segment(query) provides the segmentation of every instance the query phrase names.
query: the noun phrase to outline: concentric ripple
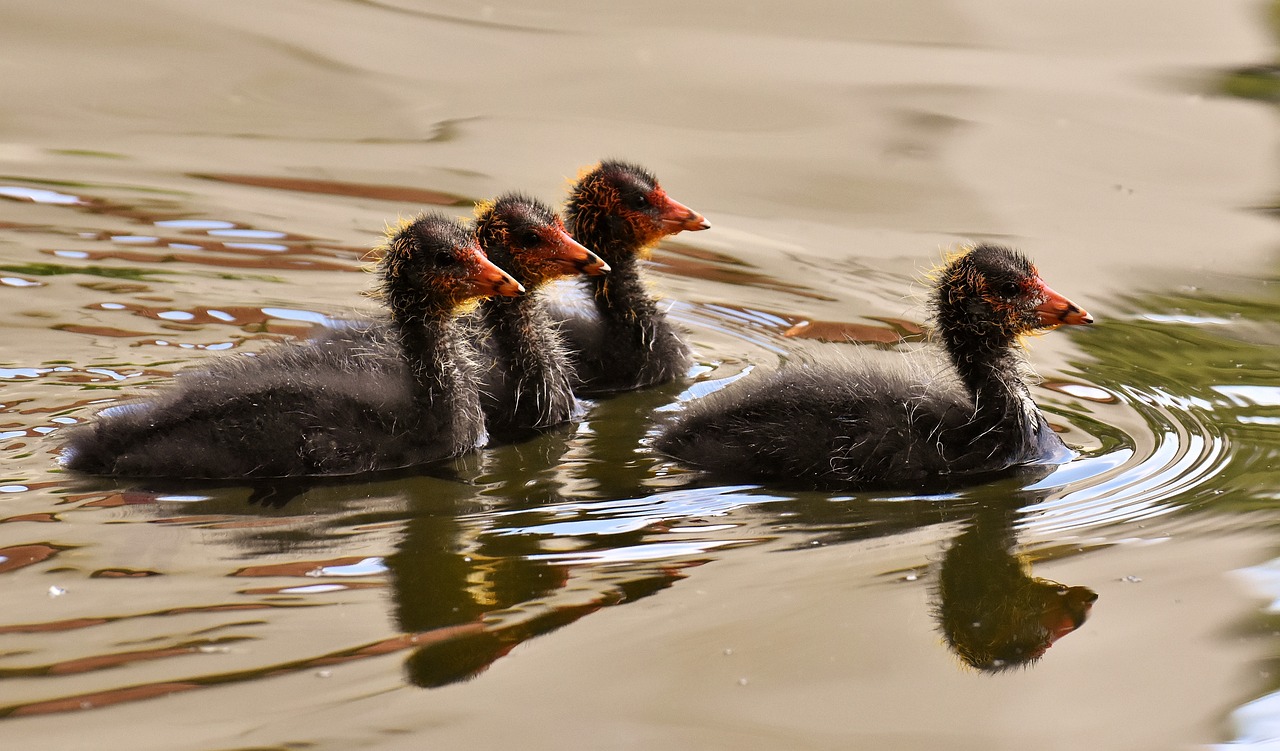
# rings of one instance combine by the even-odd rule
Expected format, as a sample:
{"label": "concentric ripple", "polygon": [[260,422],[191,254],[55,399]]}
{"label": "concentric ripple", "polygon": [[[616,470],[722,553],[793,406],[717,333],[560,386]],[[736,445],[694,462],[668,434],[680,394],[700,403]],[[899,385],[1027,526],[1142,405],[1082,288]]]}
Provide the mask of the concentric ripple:
{"label": "concentric ripple", "polygon": [[1198,397],[1178,396],[1157,388],[1124,386],[1116,391],[1121,403],[1138,414],[1148,431],[1123,434],[1121,445],[1103,453],[1081,457],[1062,466],[1047,477],[1026,488],[1030,492],[1058,488],[1048,499],[1025,508],[1028,527],[1042,535],[1122,522],[1131,522],[1167,514],[1198,499],[1200,491],[1232,462],[1231,440],[1213,417],[1214,410],[1228,406],[1224,401],[1217,404]]}

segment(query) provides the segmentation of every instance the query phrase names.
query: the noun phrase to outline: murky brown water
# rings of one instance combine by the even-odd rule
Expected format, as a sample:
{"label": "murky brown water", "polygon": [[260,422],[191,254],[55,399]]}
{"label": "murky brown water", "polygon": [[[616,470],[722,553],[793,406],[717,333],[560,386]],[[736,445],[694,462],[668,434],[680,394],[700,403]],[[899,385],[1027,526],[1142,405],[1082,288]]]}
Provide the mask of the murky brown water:
{"label": "murky brown water", "polygon": [[[1034,4],[972,0],[950,3],[804,3],[777,8],[651,3],[603,12],[582,4],[241,3],[13,3],[0,10],[0,62],[6,78],[0,160],[0,746],[59,749],[636,748],[1145,749],[1280,743],[1278,574],[1280,268],[1274,211],[1274,109],[1214,94],[1229,69],[1271,62],[1276,52],[1263,14],[1251,3]],[[661,246],[652,276],[700,354],[689,381],[596,404],[581,424],[424,475],[277,491],[74,480],[56,470],[57,431],[110,403],[162,385],[183,366],[305,335],[325,317],[370,308],[361,260],[388,223],[434,204],[465,215],[470,201],[516,187],[555,202],[577,169],[605,155],[641,161],[715,226]],[[1046,476],[1016,478],[943,496],[833,495],[702,485],[650,453],[642,440],[668,409],[743,373],[789,360],[843,357],[920,338],[921,273],[957,242],[986,237],[1023,246],[1055,288],[1089,308],[1100,324],[1037,339],[1031,357],[1045,380],[1034,393],[1081,457]],[[1090,619],[1071,628],[1095,593]]]}

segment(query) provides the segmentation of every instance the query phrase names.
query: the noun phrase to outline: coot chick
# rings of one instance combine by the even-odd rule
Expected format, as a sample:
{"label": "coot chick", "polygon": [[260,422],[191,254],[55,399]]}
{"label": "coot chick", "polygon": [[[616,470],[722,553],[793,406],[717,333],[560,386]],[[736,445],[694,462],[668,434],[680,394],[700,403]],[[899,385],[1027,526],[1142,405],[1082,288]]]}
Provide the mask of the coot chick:
{"label": "coot chick", "polygon": [[425,215],[391,235],[379,264],[380,293],[391,318],[385,327],[333,332],[323,340],[274,347],[257,355],[227,358],[200,369],[179,374],[173,387],[153,398],[105,409],[92,424],[71,432],[61,460],[72,471],[115,476],[224,479],[340,475],[409,466],[457,455],[481,445],[485,438],[472,347],[459,336],[453,319],[459,307],[480,296],[520,294],[521,285],[485,258],[471,231],[441,215]]}
{"label": "coot chick", "polygon": [[787,368],[761,378],[749,378],[693,404],[655,440],[655,447],[683,462],[726,478],[830,488],[926,488],[950,485],[977,474],[1000,471],[1020,464],[1063,460],[1070,454],[1032,401],[1016,346],[1020,335],[1064,324],[1089,324],[1093,319],[1075,304],[1047,287],[1030,261],[1021,252],[985,243],[957,256],[940,271],[931,303],[936,332],[951,365],[924,366],[908,355],[886,368],[871,362]]}
{"label": "coot chick", "polygon": [[559,309],[552,313],[562,321],[564,334],[575,357],[579,395],[593,395],[635,389],[669,381],[685,373],[690,363],[689,350],[645,287],[640,267],[650,248],[662,238],[686,230],[697,231],[711,227],[702,216],[669,197],[652,174],[637,165],[609,160],[584,173],[573,186],[565,209],[566,224],[572,237],[596,251],[613,269],[608,275],[585,280],[594,304],[594,311]]}
{"label": "coot chick", "polygon": [[481,302],[477,319],[481,370],[481,401],[491,441],[514,440],[573,419],[581,409],[572,389],[574,370],[557,326],[548,318],[539,290],[549,281],[572,274],[599,275],[609,271],[609,265],[569,236],[560,218],[541,201],[512,192],[477,207],[475,225],[477,239],[491,261],[506,270],[528,290],[517,298],[488,298]]}

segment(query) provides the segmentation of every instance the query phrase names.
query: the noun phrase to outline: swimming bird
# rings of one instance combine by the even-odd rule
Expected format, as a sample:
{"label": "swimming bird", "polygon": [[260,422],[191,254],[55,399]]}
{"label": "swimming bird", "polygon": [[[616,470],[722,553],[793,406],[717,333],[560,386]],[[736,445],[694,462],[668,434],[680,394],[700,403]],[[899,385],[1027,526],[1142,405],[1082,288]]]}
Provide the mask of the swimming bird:
{"label": "swimming bird", "polygon": [[669,197],[652,173],[637,165],[608,159],[583,174],[573,185],[565,209],[565,221],[571,236],[599,254],[612,269],[608,275],[586,279],[594,310],[552,308],[551,315],[561,321],[565,338],[574,357],[580,395],[593,395],[636,389],[668,381],[684,374],[690,363],[689,350],[644,285],[640,267],[650,248],[664,237],[680,232],[709,229],[710,224],[699,214]]}
{"label": "swimming bird", "polygon": [[481,400],[491,440],[512,440],[573,419],[581,410],[572,388],[575,377],[572,362],[556,325],[548,318],[540,291],[550,280],[578,273],[600,276],[610,270],[608,263],[569,236],[561,219],[544,202],[516,193],[508,193],[477,207],[475,229],[478,241],[491,261],[503,268],[525,287],[528,293],[514,298],[487,298],[480,303],[476,323],[482,375]]}
{"label": "swimming bird", "polygon": [[1026,256],[1004,246],[981,244],[955,257],[939,272],[931,302],[936,334],[948,362],[922,366],[919,359],[900,354],[891,365],[867,359],[857,362],[785,368],[760,378],[749,377],[692,404],[654,440],[656,449],[717,477],[827,488],[928,488],[1026,463],[1060,461],[1070,454],[1030,397],[1024,374],[1024,361],[1016,347],[1020,336],[1059,325],[1092,324],[1092,316],[1047,286]]}
{"label": "swimming bird", "polygon": [[459,308],[477,298],[492,295],[513,296],[523,291],[520,284],[485,258],[471,230],[446,217],[429,213],[407,224],[390,237],[378,266],[381,297],[390,314],[387,326],[334,331],[315,341],[273,347],[259,354],[222,359],[200,369],[180,373],[172,386],[155,397],[104,409],[92,423],[70,432],[62,456],[62,465],[72,471],[113,476],[224,479],[343,475],[410,466],[462,454],[485,441],[472,347],[460,335],[454,319]]}

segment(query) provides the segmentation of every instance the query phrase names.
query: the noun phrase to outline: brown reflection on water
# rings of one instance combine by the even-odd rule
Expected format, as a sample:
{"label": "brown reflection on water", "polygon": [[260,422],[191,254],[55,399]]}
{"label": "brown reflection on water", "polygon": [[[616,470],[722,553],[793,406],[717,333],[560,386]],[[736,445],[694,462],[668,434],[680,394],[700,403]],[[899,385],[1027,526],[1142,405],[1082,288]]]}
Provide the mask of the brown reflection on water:
{"label": "brown reflection on water", "polygon": [[128,294],[137,294],[152,291],[152,287],[146,284],[103,280],[96,280],[85,282],[78,282],[76,286],[91,290],[106,293],[123,295]]}
{"label": "brown reflection on water", "polygon": [[467,206],[473,203],[472,199],[443,192],[402,186],[357,183],[353,182],[302,178],[220,173],[203,173],[190,175],[197,178],[234,184],[299,192],[372,199],[385,201],[446,206]]}
{"label": "brown reflection on water", "polygon": [[817,320],[813,321],[801,321],[785,331],[783,335],[787,337],[813,340],[832,343],[845,343],[894,344],[907,341],[922,341],[925,337],[925,331],[919,324],[904,319],[890,318],[879,318],[886,326],[875,326],[850,322]]}
{"label": "brown reflection on water", "polygon": [[[95,261],[118,260],[148,265],[155,264],[184,263],[225,268],[289,271],[334,271],[357,272],[363,270],[359,265],[284,256],[280,254],[253,253],[248,256],[219,256],[179,252],[167,253],[163,252],[151,253],[137,251],[106,250],[102,251],[75,251],[71,258]],[[44,249],[40,251],[48,256],[68,257],[66,251]]]}
{"label": "brown reflection on water", "polygon": [[250,529],[257,528],[290,528],[297,523],[297,519],[290,518],[266,519],[247,519],[234,517],[225,521],[218,522],[214,521],[202,523],[198,525],[201,529],[218,530]]}
{"label": "brown reflection on water", "polygon": [[274,564],[246,567],[235,571],[229,576],[246,577],[273,577],[280,576],[303,577],[315,577],[324,576],[324,569],[349,566],[360,563],[366,560],[368,556],[350,556],[340,558],[315,561],[296,561],[285,564]]}
{"label": "brown reflection on water", "polygon": [[[58,190],[65,199],[50,204],[85,214],[111,216],[147,226],[148,231],[140,236],[107,230],[79,231],[58,225],[6,222],[4,230],[57,235],[85,242],[111,243],[121,247],[88,250],[46,247],[39,252],[63,259],[95,261],[117,260],[143,265],[182,263],[227,268],[285,271],[359,271],[368,248],[346,246],[292,233],[258,229],[229,222],[194,220],[189,227],[182,226],[192,214],[177,201],[151,201],[136,205],[71,192],[60,186]],[[222,176],[229,182],[340,195],[362,195],[362,185],[302,180],[281,180],[277,186],[268,178]],[[402,196],[405,201],[453,204],[463,199],[430,191],[390,186],[364,186],[372,198]],[[176,236],[165,236],[164,231],[175,225],[182,231]],[[0,198],[30,203],[38,201],[0,194]]]}
{"label": "brown reflection on water", "polygon": [[247,641],[246,637],[224,637],[217,639],[204,639],[161,648],[97,655],[44,665],[21,668],[0,668],[0,679],[31,677],[62,676],[94,672],[136,663],[201,653],[225,644]]}
{"label": "brown reflection on water", "polygon": [[142,338],[155,335],[151,332],[143,332],[98,325],[66,324],[59,324],[51,328],[61,331],[95,337],[120,338]]}
{"label": "brown reflection on water", "polygon": [[54,700],[0,707],[0,717],[17,717],[32,716],[84,710],[109,706],[126,702],[165,696],[199,687],[199,684],[190,683],[168,682],[85,694]]}
{"label": "brown reflection on water", "polygon": [[[465,636],[482,628],[478,623],[466,626],[440,629],[430,633],[411,633],[302,660],[295,660],[263,668],[216,674],[186,681],[167,681],[86,693],[54,699],[0,707],[0,717],[44,715],[104,708],[193,690],[276,677],[286,674],[331,667],[353,661],[375,658],[437,641]],[[136,660],[170,658],[202,652],[201,646],[192,649],[157,650]],[[117,655],[107,655],[89,659],[110,661]]]}
{"label": "brown reflection on water", "polygon": [[72,494],[66,495],[59,505],[75,504],[77,508],[93,509],[106,508],[115,508],[154,503],[154,494],[134,491],[121,491],[104,495],[100,493]]}
{"label": "brown reflection on water", "polygon": [[37,512],[39,513],[24,514],[0,519],[0,524],[9,523],[27,522],[42,523],[55,523],[60,521],[56,514],[45,512]]}
{"label": "brown reflection on water", "polygon": [[783,281],[766,273],[754,270],[747,264],[736,257],[676,242],[666,241],[652,257],[655,269],[670,275],[732,285],[736,287],[752,287],[787,293],[802,298],[830,302],[835,300],[806,286]]}
{"label": "brown reflection on water", "polygon": [[0,625],[0,635],[59,632],[71,631],[130,620],[188,615],[248,611],[258,611],[285,608],[317,607],[309,603],[262,603],[232,603],[203,606],[185,606],[124,616],[111,616],[83,617],[44,622],[22,624]]}
{"label": "brown reflection on water", "polygon": [[[207,514],[203,515],[191,515],[169,516],[163,518],[151,520],[150,524],[170,526],[184,526],[203,527],[210,524],[232,521],[238,518],[230,515],[214,514]],[[154,503],[154,497],[143,493],[138,494],[148,496],[150,502]]]}
{"label": "brown reflection on water", "polygon": [[[81,213],[116,217],[139,223],[152,224],[158,221],[183,217],[183,212],[176,201],[159,201],[152,199],[147,206],[128,204],[83,194],[69,192],[74,188],[81,189],[91,187],[87,185],[66,186],[59,183],[53,187],[64,199],[51,204],[68,208]],[[5,229],[49,231],[48,228],[37,225],[10,223]],[[0,199],[23,203],[47,203],[42,201],[11,195],[0,195]],[[25,177],[4,176],[0,179],[41,185],[47,182]]]}
{"label": "brown reflection on water", "polygon": [[71,549],[71,546],[64,546],[47,543],[32,543],[34,544],[18,545],[0,548],[0,574],[9,573],[50,559],[63,551]]}
{"label": "brown reflection on water", "polygon": [[106,568],[93,571],[90,575],[91,579],[99,578],[104,579],[115,579],[128,578],[133,579],[164,575],[160,572],[151,570],[120,568]]}

